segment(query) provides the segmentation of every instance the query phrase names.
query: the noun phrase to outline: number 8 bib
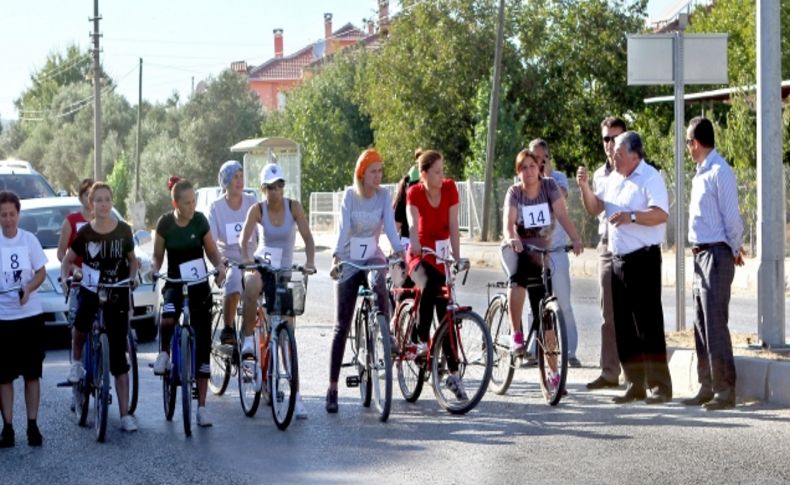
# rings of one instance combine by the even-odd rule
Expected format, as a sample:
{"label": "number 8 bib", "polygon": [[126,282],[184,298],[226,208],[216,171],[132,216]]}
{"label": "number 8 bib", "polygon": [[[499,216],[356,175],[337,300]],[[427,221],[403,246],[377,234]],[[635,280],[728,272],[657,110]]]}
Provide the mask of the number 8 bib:
{"label": "number 8 bib", "polygon": [[23,246],[16,246],[14,247],[10,247],[2,248],[2,270],[5,272],[11,272],[21,270],[31,270],[31,264],[27,247]]}

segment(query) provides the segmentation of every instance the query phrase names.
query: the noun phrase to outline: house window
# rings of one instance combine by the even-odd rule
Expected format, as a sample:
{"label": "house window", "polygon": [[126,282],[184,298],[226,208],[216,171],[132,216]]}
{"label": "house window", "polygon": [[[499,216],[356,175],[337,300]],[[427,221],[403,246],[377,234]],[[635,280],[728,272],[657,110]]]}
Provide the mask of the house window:
{"label": "house window", "polygon": [[284,92],[280,91],[277,94],[277,109],[281,111],[285,109],[286,101],[286,95]]}

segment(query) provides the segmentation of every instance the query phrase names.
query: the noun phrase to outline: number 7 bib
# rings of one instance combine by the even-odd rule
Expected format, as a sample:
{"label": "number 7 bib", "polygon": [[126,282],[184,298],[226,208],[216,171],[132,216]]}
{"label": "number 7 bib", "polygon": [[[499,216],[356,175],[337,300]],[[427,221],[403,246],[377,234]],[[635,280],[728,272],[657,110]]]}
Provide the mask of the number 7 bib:
{"label": "number 7 bib", "polygon": [[350,247],[350,256],[351,260],[364,260],[371,257],[376,253],[377,247],[376,241],[374,237],[360,238],[355,237],[351,238]]}

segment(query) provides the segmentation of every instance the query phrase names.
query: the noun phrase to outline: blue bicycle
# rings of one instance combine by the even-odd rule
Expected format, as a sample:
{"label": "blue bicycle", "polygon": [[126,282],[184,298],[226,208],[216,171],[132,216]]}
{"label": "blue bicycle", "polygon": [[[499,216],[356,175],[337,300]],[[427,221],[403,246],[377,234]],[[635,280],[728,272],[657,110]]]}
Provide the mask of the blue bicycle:
{"label": "blue bicycle", "polygon": [[167,283],[180,285],[182,290],[183,306],[180,318],[175,327],[171,340],[170,353],[171,365],[162,377],[163,403],[165,416],[168,421],[172,420],[175,410],[177,388],[181,386],[182,413],[185,436],[191,436],[191,402],[197,395],[196,383],[195,336],[191,321],[188,290],[189,285],[207,281],[212,276],[217,274],[217,270],[213,270],[198,278],[190,279],[183,279],[171,278],[166,275],[157,273],[153,275],[154,280],[161,279]]}

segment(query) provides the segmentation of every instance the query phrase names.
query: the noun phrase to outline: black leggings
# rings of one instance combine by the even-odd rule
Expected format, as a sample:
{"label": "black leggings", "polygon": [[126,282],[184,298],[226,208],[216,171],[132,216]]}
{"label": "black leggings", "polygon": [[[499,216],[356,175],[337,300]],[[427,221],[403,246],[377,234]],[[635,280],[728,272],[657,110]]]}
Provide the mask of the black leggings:
{"label": "black leggings", "polygon": [[[418,312],[419,319],[415,331],[412,335],[412,340],[415,344],[418,340],[427,343],[429,339],[434,312],[436,313],[437,322],[441,323],[447,312],[448,299],[443,296],[443,289],[446,283],[446,275],[431,264],[424,261],[418,264],[417,271],[421,267],[425,272],[427,279],[425,286],[421,293]],[[458,372],[458,363],[451,345],[450,334],[443,342],[443,351],[447,357],[447,364],[450,372]]]}
{"label": "black leggings", "polygon": [[[188,287],[190,313],[190,324],[193,330],[195,338],[196,376],[201,377],[210,377],[210,363],[211,340],[210,331],[212,309],[213,305],[210,288],[207,282],[194,285]],[[183,304],[183,299],[181,286],[171,285],[163,288],[163,318],[173,318],[177,326]],[[171,326],[164,338],[172,338],[174,326]]]}
{"label": "black leggings", "polygon": [[[108,339],[110,360],[110,371],[113,376],[123,375],[129,371],[129,367],[126,355],[128,328],[128,289],[122,288],[108,289],[108,299],[104,306],[104,323]],[[96,319],[99,306],[98,294],[81,287],[78,296],[78,307],[75,318],[75,326],[78,331],[87,334],[91,332],[93,323]]]}

